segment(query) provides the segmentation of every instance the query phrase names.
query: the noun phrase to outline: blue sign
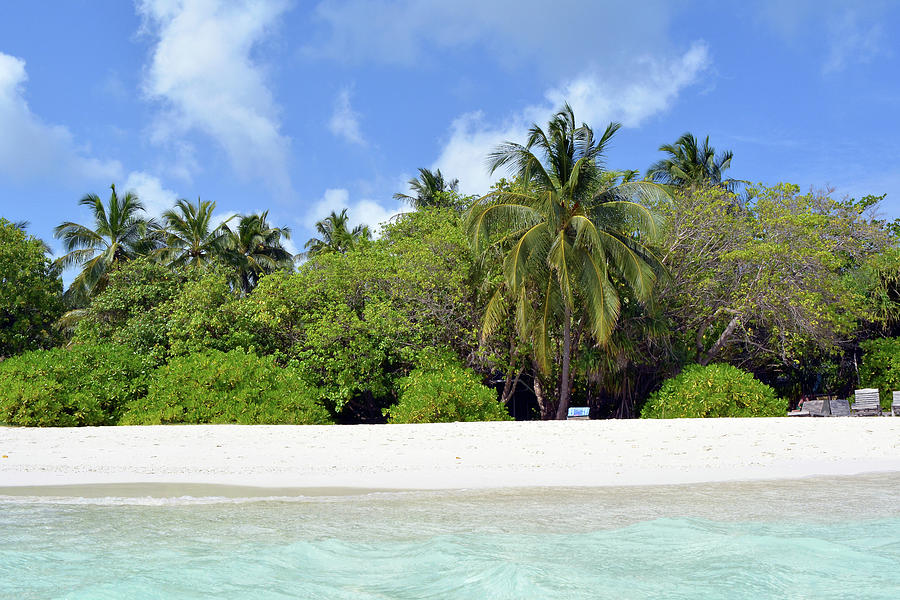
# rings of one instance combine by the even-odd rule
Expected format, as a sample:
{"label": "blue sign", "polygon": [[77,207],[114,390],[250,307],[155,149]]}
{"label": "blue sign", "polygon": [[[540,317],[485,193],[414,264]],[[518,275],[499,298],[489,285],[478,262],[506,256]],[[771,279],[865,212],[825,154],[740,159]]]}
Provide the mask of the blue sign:
{"label": "blue sign", "polygon": [[589,407],[572,407],[568,409],[568,417],[589,417]]}

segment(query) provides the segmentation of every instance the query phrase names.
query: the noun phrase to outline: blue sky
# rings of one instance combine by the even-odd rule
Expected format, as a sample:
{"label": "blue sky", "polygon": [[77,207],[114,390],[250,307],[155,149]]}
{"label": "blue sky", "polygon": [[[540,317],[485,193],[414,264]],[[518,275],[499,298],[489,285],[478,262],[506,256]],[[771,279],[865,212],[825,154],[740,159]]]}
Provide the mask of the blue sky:
{"label": "blue sky", "polygon": [[6,2],[0,5],[0,217],[31,220],[31,231],[58,248],[51,231],[62,220],[90,221],[76,201],[89,191],[107,197],[109,183],[136,191],[155,215],[180,197],[215,200],[220,214],[269,210],[274,223],[292,227],[297,247],[309,237],[311,225],[330,211],[348,207],[354,221],[375,225],[404,207],[391,198],[420,167],[440,168],[468,193],[483,192],[490,183],[483,156],[501,140],[521,141],[530,122],[542,122],[567,99],[579,118],[600,130],[612,119],[625,124],[609,148],[608,167],[644,169],[660,157],[657,148],[688,130],[735,154],[731,176],[763,182],[835,187],[839,195],[889,194],[882,214],[900,218],[900,2],[811,0],[742,2],[682,1],[611,2],[503,0],[414,1],[410,0],[237,1],[199,0],[69,0],[65,2]]}

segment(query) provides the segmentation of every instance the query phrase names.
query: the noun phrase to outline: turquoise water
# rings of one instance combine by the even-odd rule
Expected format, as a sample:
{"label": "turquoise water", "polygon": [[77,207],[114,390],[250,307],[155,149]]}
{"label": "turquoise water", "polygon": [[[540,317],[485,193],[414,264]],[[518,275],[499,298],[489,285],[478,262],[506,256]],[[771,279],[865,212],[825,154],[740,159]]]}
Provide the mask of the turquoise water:
{"label": "turquoise water", "polygon": [[381,493],[314,497],[178,497],[0,497],[0,598],[120,599],[125,598],[346,598],[537,599],[616,598],[899,598],[900,590],[900,475],[784,482],[599,489]]}

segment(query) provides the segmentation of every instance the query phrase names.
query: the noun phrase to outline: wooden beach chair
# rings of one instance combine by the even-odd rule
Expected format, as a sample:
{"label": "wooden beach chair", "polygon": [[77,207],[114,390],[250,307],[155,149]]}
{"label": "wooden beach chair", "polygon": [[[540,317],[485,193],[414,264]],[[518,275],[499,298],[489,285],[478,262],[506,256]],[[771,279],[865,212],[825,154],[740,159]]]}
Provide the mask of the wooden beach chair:
{"label": "wooden beach chair", "polygon": [[819,399],[808,399],[803,404],[802,410],[809,413],[810,417],[823,417],[831,415],[830,404],[829,400]]}
{"label": "wooden beach chair", "polygon": [[879,390],[870,388],[855,390],[855,402],[851,408],[851,414],[855,416],[881,416],[882,413],[880,403]]}
{"label": "wooden beach chair", "polygon": [[892,396],[891,414],[894,416],[900,416],[900,391],[893,391]]}
{"label": "wooden beach chair", "polygon": [[836,417],[847,417],[851,416],[851,411],[849,399],[832,399],[830,402],[830,408],[831,416]]}

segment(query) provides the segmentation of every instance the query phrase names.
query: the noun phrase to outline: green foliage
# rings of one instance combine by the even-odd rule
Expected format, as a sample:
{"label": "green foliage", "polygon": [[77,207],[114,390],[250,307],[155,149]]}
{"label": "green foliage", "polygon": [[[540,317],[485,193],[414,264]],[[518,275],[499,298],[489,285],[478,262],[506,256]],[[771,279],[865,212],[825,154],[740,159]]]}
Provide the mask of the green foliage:
{"label": "green foliage", "polygon": [[261,357],[238,350],[225,353],[212,350],[175,358],[155,372],[146,396],[131,402],[120,423],[125,425],[180,423],[228,423],[251,424],[271,423],[308,424],[327,424],[332,422],[328,411],[318,403],[319,392],[305,383],[297,369],[279,367],[271,357]]}
{"label": "green foliage", "polygon": [[151,369],[146,359],[127,348],[111,344],[96,345],[77,345],[69,349],[61,348],[32,351],[0,363],[0,422],[21,426],[75,426],[108,425],[116,423],[126,403],[142,396],[146,392],[147,378]]}
{"label": "green foliage", "polygon": [[882,408],[889,411],[892,401],[892,391],[900,389],[900,338],[881,338],[862,342],[860,346],[864,353],[859,369],[860,382],[864,387],[879,388]]}
{"label": "green foliage", "polygon": [[483,385],[480,377],[470,369],[465,368],[452,356],[432,356],[420,360],[420,366],[398,382],[399,402],[385,411],[390,423],[428,423],[470,421],[492,421],[513,420],[498,400],[496,391]]}
{"label": "green foliage", "polygon": [[661,290],[659,300],[694,360],[703,363],[719,360],[740,361],[758,366],[777,364],[792,368],[808,356],[837,352],[840,343],[850,337],[861,321],[872,317],[865,291],[852,275],[869,259],[887,248],[890,241],[878,224],[864,217],[859,206],[835,200],[826,193],[800,193],[798,186],[783,184],[771,187],[759,186],[748,191],[753,202],[745,205],[736,196],[716,187],[675,194],[675,202],[660,207],[666,214],[668,224],[660,253],[671,275]]}
{"label": "green foliage", "polygon": [[26,234],[21,228],[0,217],[0,358],[17,354],[24,351],[52,346],[56,340],[51,326],[62,313],[62,283],[57,273],[52,269],[45,245],[39,240]]}
{"label": "green foliage", "polygon": [[168,309],[167,331],[171,354],[177,356],[212,349],[226,351],[238,348],[254,350],[254,340],[248,332],[245,321],[240,316],[240,295],[230,285],[231,274],[225,269],[214,269],[205,272],[199,279],[186,282],[177,296],[173,298]]}
{"label": "green foliage", "polygon": [[172,301],[179,296],[185,283],[190,279],[199,277],[199,271],[176,271],[145,258],[139,258],[124,265],[110,274],[108,286],[95,297],[76,326],[73,338],[75,342],[96,343],[107,341],[124,345],[159,362],[167,356],[169,344],[169,322],[173,308]]}
{"label": "green foliage", "polygon": [[641,413],[641,418],[682,418],[783,416],[787,410],[787,402],[777,397],[773,389],[757,380],[751,374],[726,364],[714,364],[703,367],[695,364],[687,367],[677,376],[665,381],[660,389],[650,396]]}
{"label": "green foliage", "polygon": [[226,298],[224,283],[207,282],[202,289],[188,286],[184,293],[195,296],[178,310],[178,327],[173,330],[173,351],[191,352],[203,347],[220,349],[243,348],[275,356],[283,364],[296,364],[310,384],[320,389],[329,406],[349,419],[380,420],[381,408],[393,401],[394,379],[407,373],[415,351],[430,346],[447,346],[464,355],[475,347],[475,315],[471,278],[473,261],[456,214],[450,209],[431,209],[408,214],[386,227],[380,240],[344,253],[332,252],[313,257],[294,274],[273,274],[262,278],[257,288],[245,298]]}

